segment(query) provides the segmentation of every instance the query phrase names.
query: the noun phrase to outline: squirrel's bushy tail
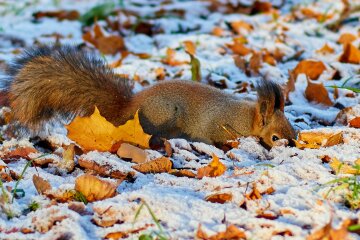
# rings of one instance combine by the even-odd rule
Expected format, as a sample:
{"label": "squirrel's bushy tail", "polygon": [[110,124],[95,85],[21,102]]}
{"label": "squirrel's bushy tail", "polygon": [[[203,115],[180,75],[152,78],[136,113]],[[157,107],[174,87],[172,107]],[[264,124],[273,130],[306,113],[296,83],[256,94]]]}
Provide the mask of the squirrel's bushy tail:
{"label": "squirrel's bushy tail", "polygon": [[[75,47],[67,46],[56,46],[52,47],[46,46],[28,50],[19,58],[12,63],[8,69],[9,83],[8,91],[10,103],[14,114],[14,119],[26,126],[36,130],[45,122],[55,117],[59,114],[66,117],[77,115],[90,115],[94,110],[95,104],[104,117],[116,118],[130,101],[132,95],[131,88],[127,80],[114,75],[113,71],[103,63],[103,61]],[[114,119],[107,119],[111,121]]]}

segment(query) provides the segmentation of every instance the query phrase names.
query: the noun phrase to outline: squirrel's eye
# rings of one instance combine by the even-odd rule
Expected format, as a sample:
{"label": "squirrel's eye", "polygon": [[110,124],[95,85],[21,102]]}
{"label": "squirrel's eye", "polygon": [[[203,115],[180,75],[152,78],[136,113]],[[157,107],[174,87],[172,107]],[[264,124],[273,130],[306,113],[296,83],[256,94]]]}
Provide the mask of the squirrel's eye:
{"label": "squirrel's eye", "polygon": [[272,136],[272,141],[275,142],[275,141],[279,140],[279,137],[275,135]]}

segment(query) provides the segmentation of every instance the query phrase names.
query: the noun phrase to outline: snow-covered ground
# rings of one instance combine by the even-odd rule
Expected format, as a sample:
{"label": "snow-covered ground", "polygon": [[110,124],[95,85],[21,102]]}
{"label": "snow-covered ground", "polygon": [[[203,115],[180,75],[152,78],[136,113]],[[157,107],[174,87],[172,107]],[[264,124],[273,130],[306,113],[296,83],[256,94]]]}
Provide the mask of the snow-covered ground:
{"label": "snow-covered ground", "polygon": [[[115,154],[92,152],[84,156],[91,161],[111,164],[113,170],[136,173],[133,181],[123,181],[118,188],[117,196],[83,206],[79,203],[68,202],[60,203],[38,194],[32,180],[34,173],[48,180],[54,189],[73,189],[76,177],[84,173],[84,169],[77,166],[70,174],[58,169],[64,145],[69,143],[64,130],[60,127],[43,136],[55,146],[54,154],[47,156],[55,161],[42,167],[28,167],[17,188],[25,190],[25,196],[7,204],[1,197],[0,239],[102,239],[110,233],[123,232],[130,240],[159,229],[145,207],[134,222],[136,212],[143,201],[149,205],[169,239],[195,239],[199,228],[210,236],[225,230],[232,223],[246,234],[247,239],[304,239],[330,223],[333,229],[340,229],[345,220],[352,220],[355,225],[360,216],[357,209],[350,209],[345,202],[349,186],[342,189],[328,182],[353,175],[336,175],[324,159],[325,155],[352,166],[360,157],[360,129],[348,127],[348,121],[336,120],[341,108],[352,107],[346,114],[348,120],[360,116],[360,97],[349,90],[327,88],[332,103],[330,107],[308,101],[305,95],[307,80],[304,74],[297,77],[294,91],[289,93],[289,102],[285,107],[285,112],[295,129],[334,133],[343,132],[343,143],[318,149],[300,149],[293,147],[277,146],[269,151],[262,147],[254,137],[241,138],[239,146],[227,152],[203,143],[193,143],[178,139],[170,140],[173,151],[171,159],[175,168],[187,169],[195,173],[210,162],[214,153],[227,168],[226,172],[218,177],[205,177],[201,179],[175,176],[167,173],[145,174],[135,171],[130,167],[135,164],[120,159]],[[255,92],[251,86],[263,78],[286,86],[289,78],[288,70],[293,70],[302,59],[321,60],[327,68],[315,82],[322,82],[326,86],[341,85],[346,81],[346,86],[355,86],[360,80],[360,64],[340,63],[339,58],[343,51],[343,45],[337,41],[343,33],[350,33],[357,37],[351,44],[359,48],[360,40],[360,25],[358,20],[343,25],[336,31],[330,31],[325,27],[338,19],[346,1],[334,0],[302,1],[285,1],[285,5],[275,13],[248,15],[236,13],[235,8],[240,4],[251,6],[252,0],[186,1],[125,0],[116,2],[120,14],[109,17],[110,21],[139,26],[146,21],[152,28],[152,36],[134,32],[135,27],[120,29],[127,51],[131,52],[114,71],[134,79],[134,92],[140,91],[148,85],[175,78],[185,80],[191,80],[191,66],[187,64],[171,66],[163,62],[168,47],[176,51],[175,58],[179,61],[190,61],[190,57],[184,50],[184,40],[196,43],[196,56],[201,64],[202,83],[223,87],[226,92],[242,98],[255,98]],[[39,11],[76,10],[82,14],[103,1],[83,0],[70,1],[40,0],[25,1],[0,1],[0,72],[23,48],[43,43],[83,44],[82,34],[92,27],[82,28],[80,21],[58,20],[54,18],[41,18],[34,22],[32,14]],[[234,62],[234,54],[226,45],[232,43],[235,36],[246,36],[248,48],[258,51],[279,52],[284,56],[274,66],[264,63],[257,74],[246,75]],[[0,170],[6,174],[12,171],[20,175],[28,161],[22,158],[18,160],[0,161]],[[24,139],[20,140],[8,139],[1,144],[1,156],[11,148],[34,147],[34,140]],[[230,201],[222,204],[205,201],[208,195],[226,193],[233,195]],[[237,34],[229,28],[229,23],[241,20],[251,25],[252,29],[241,28]],[[310,9],[324,17],[323,21],[311,18],[299,9]],[[120,59],[122,54],[100,55],[110,64]],[[332,54],[323,54],[318,51],[326,44],[335,50]],[[106,29],[108,34],[119,34],[108,29],[106,21],[99,20],[98,24]],[[36,211],[27,211],[30,204],[35,202],[41,205]],[[3,186],[14,189],[16,180],[7,182],[3,180]],[[159,80],[158,68],[164,69],[166,75]],[[359,235],[349,232],[347,238],[360,239]],[[352,0],[350,6],[360,6],[360,0]],[[252,197],[255,188],[262,197]],[[215,34],[214,27],[222,29],[221,34]],[[5,209],[12,212],[13,218],[9,219]],[[146,54],[149,58],[141,58],[135,54]],[[148,150],[153,156],[164,154]],[[351,15],[353,19],[359,18],[359,12]],[[282,1],[273,1],[275,7]],[[243,58],[249,61],[251,53]],[[2,131],[7,131],[4,124]],[[295,56],[302,51],[300,57]]]}

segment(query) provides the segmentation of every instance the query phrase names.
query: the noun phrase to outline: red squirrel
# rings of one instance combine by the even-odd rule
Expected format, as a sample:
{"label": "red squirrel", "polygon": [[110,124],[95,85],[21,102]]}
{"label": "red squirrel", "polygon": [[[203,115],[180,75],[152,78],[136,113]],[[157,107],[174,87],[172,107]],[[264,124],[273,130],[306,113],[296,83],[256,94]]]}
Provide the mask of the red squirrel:
{"label": "red squirrel", "polygon": [[131,85],[128,80],[118,76],[103,61],[91,54],[72,46],[44,46],[28,50],[11,64],[7,72],[9,77],[8,96],[14,119],[22,125],[34,131],[39,131],[46,122],[59,115],[66,116],[88,116],[92,114],[95,105],[106,119],[117,126],[123,124],[134,116],[135,112],[139,110],[140,123],[146,133],[165,138],[183,138],[194,141],[200,141],[211,144],[222,143],[234,136],[258,136],[266,147],[272,147],[277,139],[286,139],[290,140],[295,138],[295,132],[284,114],[284,99],[280,86],[270,81],[261,81],[256,88],[258,95],[257,101],[241,100],[237,99],[233,96],[213,87],[195,82],[174,80],[160,82],[136,94],[132,93]]}

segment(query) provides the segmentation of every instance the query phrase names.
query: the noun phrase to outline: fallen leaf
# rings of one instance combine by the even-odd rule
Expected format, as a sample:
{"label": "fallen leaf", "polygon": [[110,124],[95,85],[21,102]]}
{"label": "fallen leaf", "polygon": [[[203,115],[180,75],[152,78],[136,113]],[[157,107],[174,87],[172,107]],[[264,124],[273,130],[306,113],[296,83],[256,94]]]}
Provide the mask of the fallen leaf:
{"label": "fallen leaf", "polygon": [[215,193],[217,194],[213,194],[206,196],[205,200],[211,202],[215,203],[219,203],[223,204],[232,200],[232,196],[233,197],[231,193]]}
{"label": "fallen leaf", "polygon": [[253,52],[253,53],[250,59],[249,63],[249,67],[251,71],[254,75],[258,75],[259,73],[259,69],[261,68],[262,64],[262,54],[258,52]]}
{"label": "fallen leaf", "polygon": [[80,16],[79,12],[75,10],[60,10],[58,11],[40,11],[33,14],[33,17],[36,19],[44,18],[45,17],[52,18],[56,18],[61,21],[64,20],[78,20]]}
{"label": "fallen leaf", "polygon": [[311,82],[310,80],[307,80],[308,84],[306,89],[305,92],[305,96],[308,101],[323,104],[327,106],[332,106],[333,104],[329,97],[327,89],[324,87],[323,83],[316,84]]}
{"label": "fallen leaf", "polygon": [[169,158],[163,157],[143,163],[136,165],[132,166],[132,168],[142,173],[159,173],[168,172],[170,171],[172,167],[172,163]]}
{"label": "fallen leaf", "polygon": [[35,148],[31,147],[18,147],[14,149],[7,151],[3,151],[2,155],[1,157],[3,161],[7,161],[10,160],[23,158],[27,160],[31,160],[32,159],[28,156],[33,153],[38,153],[38,152]]}
{"label": "fallen leaf", "polygon": [[222,163],[220,162],[219,158],[215,155],[213,155],[212,161],[206,166],[199,168],[197,174],[197,178],[202,179],[200,178],[207,177],[215,177],[220,176],[225,173],[226,169],[226,166]]}
{"label": "fallen leaf", "polygon": [[348,164],[344,163],[340,161],[336,158],[332,158],[332,159],[329,164],[329,166],[333,169],[336,174],[349,174],[358,175],[360,174],[360,170],[355,168],[352,166]]}
{"label": "fallen leaf", "polygon": [[347,239],[348,234],[348,230],[347,229],[350,223],[348,220],[343,221],[342,226],[338,229],[334,229],[332,226],[332,220],[331,218],[330,222],[318,230],[312,233],[308,236],[307,236],[306,240],[334,240]]}
{"label": "fallen leaf", "polygon": [[224,34],[224,30],[220,27],[214,27],[212,30],[212,35],[219,37],[222,37]]}
{"label": "fallen leaf", "polygon": [[289,101],[289,95],[291,91],[292,93],[295,89],[295,80],[296,82],[295,73],[294,75],[293,71],[288,70],[289,78],[288,82],[286,84],[284,91],[284,93],[286,101]]}
{"label": "fallen leaf", "polygon": [[164,68],[160,67],[158,68],[156,68],[155,71],[155,75],[157,80],[164,80],[166,75],[166,70]]}
{"label": "fallen leaf", "polygon": [[253,30],[253,26],[245,21],[239,20],[240,21],[236,21],[230,22],[231,29],[237,34],[247,33],[252,31]]}
{"label": "fallen leaf", "polygon": [[45,180],[41,177],[34,174],[32,179],[33,181],[33,183],[38,193],[43,195],[44,194],[49,190],[53,189],[52,188],[50,184],[47,180]]}
{"label": "fallen leaf", "polygon": [[352,119],[352,121],[351,119],[349,123],[350,127],[359,128],[360,128],[360,117],[356,117]]}
{"label": "fallen leaf", "polygon": [[297,76],[300,74],[306,74],[309,78],[313,80],[317,80],[324,70],[326,70],[326,67],[323,62],[319,61],[311,60],[302,60],[295,68],[293,71],[293,72],[295,75],[295,79],[297,79]]}
{"label": "fallen leaf", "polygon": [[76,178],[75,183],[75,190],[83,194],[87,201],[91,202],[95,201],[102,200],[113,197],[116,195],[116,191],[117,185],[108,181],[105,181],[98,178],[94,176],[88,174],[84,174]]}
{"label": "fallen leaf", "polygon": [[[101,161],[97,162],[86,159],[82,157],[80,157],[78,161],[78,163],[81,167],[94,171],[101,176],[108,177],[116,178],[117,179],[122,180],[126,178],[131,178],[136,174],[133,172],[123,172],[119,170],[117,170],[117,166],[110,165],[105,162]],[[121,165],[121,163],[118,164]]]}
{"label": "fallen leaf", "polygon": [[96,107],[94,113],[88,117],[77,117],[68,125],[66,127],[68,131],[68,137],[77,143],[83,148],[87,150],[110,151],[114,143],[121,141],[135,144],[145,148],[149,148],[149,141],[152,135],[145,134],[140,124],[138,112],[137,111],[133,119],[128,121],[123,125],[116,127],[102,116]]}
{"label": "fallen leaf", "polygon": [[346,44],[351,43],[357,39],[357,38],[354,34],[348,33],[342,33],[337,42],[341,44]]}
{"label": "fallen leaf", "polygon": [[251,49],[246,47],[243,43],[237,41],[233,41],[235,42],[231,44],[226,44],[226,46],[232,50],[234,54],[239,54],[237,55],[244,56],[249,54],[253,51]]}
{"label": "fallen leaf", "polygon": [[166,55],[166,57],[162,59],[162,63],[172,66],[177,66],[189,63],[186,61],[179,61],[175,59],[176,51],[170,48],[167,48]]}
{"label": "fallen leaf", "polygon": [[265,51],[262,56],[262,61],[269,64],[269,65],[276,66],[277,62],[276,64],[276,59],[267,51]]}
{"label": "fallen leaf", "polygon": [[247,193],[245,197],[249,200],[257,200],[262,198],[261,194],[257,188],[256,186],[256,182],[255,184],[254,182],[252,190],[248,195]]}
{"label": "fallen leaf", "polygon": [[186,52],[191,55],[195,55],[196,53],[196,47],[195,43],[189,40],[183,42],[184,46]]}
{"label": "fallen leaf", "polygon": [[127,158],[132,159],[132,162],[137,163],[142,163],[146,162],[147,158],[147,153],[142,149],[126,143],[122,143],[117,151],[117,155],[122,158]]}
{"label": "fallen leaf", "polygon": [[326,147],[333,146],[339,144],[343,142],[343,139],[342,132],[335,133],[335,134],[331,133],[315,132],[300,132],[298,135],[297,140],[294,140],[295,142],[296,147],[300,149],[308,148],[317,149],[321,147]]}
{"label": "fallen leaf", "polygon": [[210,236],[209,236],[204,232],[202,231],[201,226],[200,224],[196,234],[196,237],[200,239],[213,240],[227,240],[242,239],[246,239],[246,236],[243,230],[241,230],[234,225],[229,225],[224,232],[220,232],[214,235]]}
{"label": "fallen leaf", "polygon": [[329,54],[331,54],[335,52],[335,50],[326,43],[323,47],[317,50],[316,51],[316,52],[324,55]]}
{"label": "fallen leaf", "polygon": [[108,233],[105,237],[105,239],[121,239],[129,236],[128,235],[128,234],[124,232],[111,232],[113,233]]}
{"label": "fallen leaf", "polygon": [[189,170],[185,169],[181,169],[179,170],[175,169],[171,169],[169,173],[172,175],[179,177],[183,177],[194,178],[196,177],[196,174]]}
{"label": "fallen leaf", "polygon": [[343,53],[340,57],[339,61],[345,63],[360,64],[360,50],[350,43],[348,43],[344,45],[344,48]]}

